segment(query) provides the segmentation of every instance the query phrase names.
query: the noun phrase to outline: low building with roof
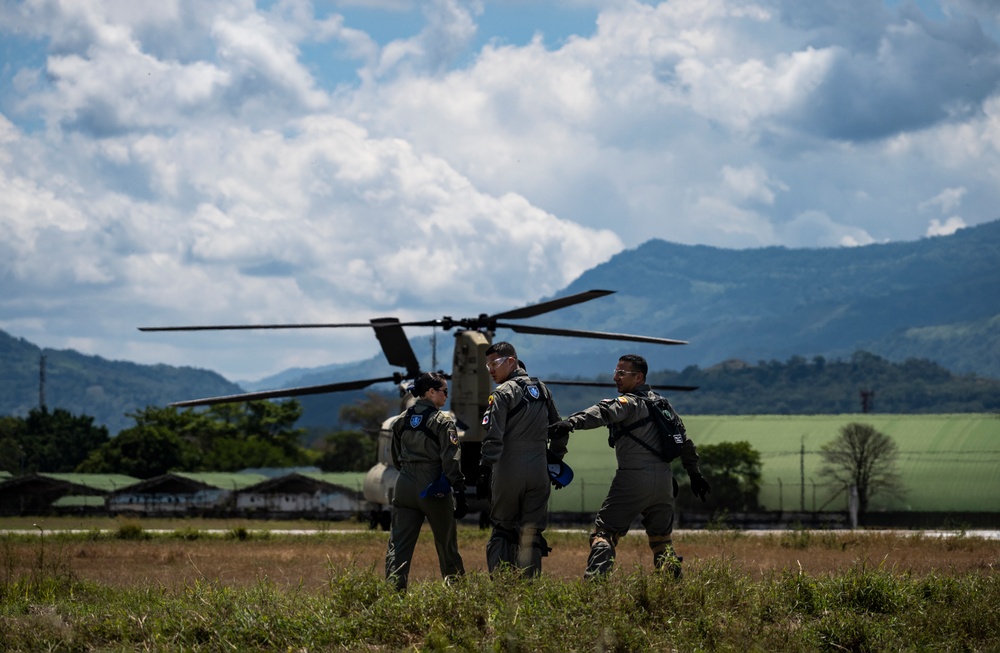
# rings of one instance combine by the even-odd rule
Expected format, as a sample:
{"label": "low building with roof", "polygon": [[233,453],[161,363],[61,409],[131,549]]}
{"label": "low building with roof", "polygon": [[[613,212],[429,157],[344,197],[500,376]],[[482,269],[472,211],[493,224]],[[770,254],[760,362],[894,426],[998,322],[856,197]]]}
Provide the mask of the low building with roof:
{"label": "low building with roof", "polygon": [[140,482],[139,478],[118,474],[38,473],[34,473],[0,481],[0,515],[46,515],[61,511],[64,504],[73,505],[72,497],[89,497],[76,502],[76,506],[85,505],[91,510],[103,511],[106,498],[117,490]]}
{"label": "low building with roof", "polygon": [[262,474],[213,472],[170,472],[114,492],[108,499],[108,509],[112,514],[142,516],[166,516],[231,515],[235,513],[237,493],[244,488],[266,481],[267,477]]}
{"label": "low building with roof", "polygon": [[295,472],[267,480],[239,491],[236,498],[236,509],[239,514],[250,517],[271,518],[342,519],[352,518],[361,512],[364,501],[361,489],[364,474],[356,473],[317,472]]}

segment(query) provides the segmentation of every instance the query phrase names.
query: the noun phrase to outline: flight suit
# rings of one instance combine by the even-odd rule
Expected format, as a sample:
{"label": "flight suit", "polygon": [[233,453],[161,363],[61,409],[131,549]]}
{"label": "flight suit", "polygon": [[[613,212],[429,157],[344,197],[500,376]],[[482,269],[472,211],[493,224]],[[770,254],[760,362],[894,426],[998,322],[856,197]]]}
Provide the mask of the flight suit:
{"label": "flight suit", "polygon": [[406,589],[413,552],[425,517],[429,523],[433,534],[442,578],[447,579],[464,573],[464,564],[458,550],[454,495],[450,493],[441,498],[419,496],[426,487],[444,474],[455,492],[464,492],[465,479],[461,470],[459,441],[455,421],[450,415],[442,412],[427,399],[418,399],[415,404],[393,422],[391,452],[393,465],[400,471],[392,501],[392,519],[386,558],[386,577],[401,590]]}
{"label": "flight suit", "polygon": [[[617,540],[628,532],[633,521],[640,515],[654,558],[654,566],[658,569],[669,568],[676,576],[680,575],[679,559],[672,548],[675,486],[670,465],[653,451],[663,451],[662,436],[649,416],[647,404],[636,396],[657,397],[648,384],[641,384],[631,393],[608,399],[566,418],[576,429],[589,429],[604,425],[609,427],[609,444],[616,449],[617,469],[607,496],[596,517],[594,532],[590,536],[591,549],[585,576],[591,578],[604,575],[613,568]],[[686,470],[698,472],[698,456],[691,440],[686,440],[681,453],[682,463]],[[647,422],[629,430],[623,429],[643,421]]]}
{"label": "flight suit", "polygon": [[541,558],[550,551],[542,534],[547,525],[549,496],[551,488],[547,468],[547,448],[561,460],[567,449],[568,435],[548,441],[548,425],[559,419],[558,411],[548,390],[541,382],[528,376],[519,366],[504,383],[499,384],[489,399],[489,405],[483,419],[484,433],[481,451],[481,464],[492,468],[491,481],[491,518],[493,529],[486,548],[488,568],[491,572],[504,563],[520,569],[525,576],[535,576],[541,572]]}

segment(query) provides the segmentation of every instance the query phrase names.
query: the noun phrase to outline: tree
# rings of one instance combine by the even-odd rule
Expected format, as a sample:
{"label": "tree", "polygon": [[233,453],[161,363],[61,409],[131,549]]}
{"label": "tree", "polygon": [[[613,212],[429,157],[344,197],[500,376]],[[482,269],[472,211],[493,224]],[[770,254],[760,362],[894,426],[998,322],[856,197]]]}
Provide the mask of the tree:
{"label": "tree", "polygon": [[11,416],[0,416],[0,471],[8,471],[16,474],[22,471],[24,452],[20,444],[23,438],[25,426],[23,419]]}
{"label": "tree", "polygon": [[85,415],[75,416],[63,409],[58,408],[51,412],[46,407],[32,409],[24,421],[24,426],[19,443],[23,456],[22,473],[49,472],[55,473],[71,472],[88,456],[91,451],[100,447],[109,440],[108,429],[103,426],[94,426],[94,417]]}
{"label": "tree", "polygon": [[821,453],[824,463],[820,475],[848,486],[855,486],[857,490],[860,515],[865,515],[872,497],[878,494],[901,496],[904,491],[901,480],[896,470],[898,447],[892,438],[878,431],[872,425],[860,423],[850,423],[840,428],[839,436],[821,447]]}
{"label": "tree", "polygon": [[314,463],[324,471],[366,471],[376,463],[376,439],[360,430],[337,431],[324,437],[321,451]]}
{"label": "tree", "polygon": [[[715,445],[703,445],[698,447],[699,467],[712,489],[705,504],[701,504],[699,508],[715,512],[722,510],[733,512],[745,512],[759,509],[759,495],[762,464],[760,454],[746,440],[737,442],[721,442]],[[686,479],[686,475],[681,474],[681,478]]]}
{"label": "tree", "polygon": [[335,431],[323,436],[315,464],[325,471],[365,471],[373,466],[377,460],[377,441],[382,424],[392,412],[391,401],[383,394],[368,392],[365,399],[341,407],[339,414],[341,422],[356,425],[361,429]]}
{"label": "tree", "polygon": [[301,413],[301,406],[296,401],[276,402],[259,401],[240,404],[219,404],[204,410],[165,408],[150,406],[129,415],[136,423],[88,459],[79,471],[101,471],[127,473],[142,478],[159,475],[167,471],[234,471],[247,467],[283,467],[304,464],[309,459],[307,454],[297,443],[304,430],[293,427]]}
{"label": "tree", "polygon": [[100,448],[91,452],[87,459],[76,468],[79,473],[120,473],[143,479],[153,478],[171,471],[192,469],[197,454],[191,445],[165,426],[157,424],[143,424],[126,429]]}
{"label": "tree", "polygon": [[384,395],[372,392],[368,392],[364,401],[356,401],[352,404],[343,406],[340,411],[339,416],[342,422],[359,426],[364,431],[377,434],[384,420],[392,414],[392,409],[389,399]]}

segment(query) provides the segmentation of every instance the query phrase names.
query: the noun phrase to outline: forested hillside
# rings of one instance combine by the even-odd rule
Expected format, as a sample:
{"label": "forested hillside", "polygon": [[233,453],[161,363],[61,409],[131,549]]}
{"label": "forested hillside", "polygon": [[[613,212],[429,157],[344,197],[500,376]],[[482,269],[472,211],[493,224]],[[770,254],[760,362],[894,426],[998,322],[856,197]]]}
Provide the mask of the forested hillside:
{"label": "forested hillside", "polygon": [[[852,248],[790,249],[779,247],[737,250],[679,244],[654,240],[622,253],[583,274],[559,295],[595,288],[616,289],[616,295],[556,311],[531,322],[549,326],[644,334],[688,340],[687,346],[669,348],[650,346],[634,348],[651,360],[678,370],[693,364],[705,368],[733,358],[749,361],[821,356],[845,358],[861,349],[898,361],[911,357],[930,359],[951,370],[1000,379],[1000,220],[941,237]],[[518,349],[538,372],[590,373],[586,366],[603,352],[620,352],[627,344],[577,341],[565,338],[517,337]]]}
{"label": "forested hillside", "polygon": [[[786,361],[760,361],[753,364],[734,359],[706,369],[692,366],[680,371],[650,371],[650,381],[653,387],[671,385],[698,386],[695,392],[662,391],[682,414],[715,415],[742,414],[845,414],[862,412],[861,392],[868,393],[868,412],[904,414],[1000,412],[1000,381],[969,375],[956,375],[931,361],[916,359],[895,363],[866,352],[857,352],[845,360],[828,360],[820,356],[810,360],[795,356]],[[606,389],[552,386],[561,413],[572,412],[616,393],[610,375],[605,375]]]}
{"label": "forested hillside", "polygon": [[[995,379],[1000,379],[1000,234],[1000,220],[919,241],[850,248],[804,249],[769,248],[736,250],[653,241],[623,252],[580,276],[557,296],[593,289],[615,290],[615,294],[525,320],[532,325],[649,335],[689,340],[689,345],[672,347],[520,334],[499,328],[494,339],[511,339],[532,374],[545,378],[594,378],[611,370],[619,354],[630,352],[645,354],[652,370],[678,370],[652,377],[662,383],[700,385],[698,392],[673,395],[683,412],[704,414],[857,412],[862,388],[874,391],[872,410],[883,412],[998,411]],[[124,413],[181,399],[241,392],[239,387],[211,371],[116,362],[71,351],[46,351],[46,404],[93,416],[113,433],[130,424]],[[43,352],[37,346],[0,332],[0,414],[24,414],[39,402],[39,358]],[[254,384],[250,389],[271,389],[384,376],[400,370],[377,358],[310,370],[289,371]],[[364,395],[363,393],[303,397],[303,426],[328,428],[336,424],[340,407]],[[438,364],[432,364],[427,330],[407,329],[422,367],[450,372],[451,332],[438,332]],[[608,393],[600,390],[561,390],[560,407],[566,410]],[[370,388],[395,398],[396,390],[387,384]]]}
{"label": "forested hillside", "polygon": [[241,392],[240,387],[212,371],[189,368],[179,368],[166,365],[144,365],[84,355],[72,350],[44,350],[29,342],[0,331],[0,415],[23,416],[40,403],[40,358],[45,355],[44,399],[47,406],[94,417],[96,423],[106,426],[112,434],[134,423],[125,414],[149,406],[162,406],[180,399],[203,396],[214,396]]}

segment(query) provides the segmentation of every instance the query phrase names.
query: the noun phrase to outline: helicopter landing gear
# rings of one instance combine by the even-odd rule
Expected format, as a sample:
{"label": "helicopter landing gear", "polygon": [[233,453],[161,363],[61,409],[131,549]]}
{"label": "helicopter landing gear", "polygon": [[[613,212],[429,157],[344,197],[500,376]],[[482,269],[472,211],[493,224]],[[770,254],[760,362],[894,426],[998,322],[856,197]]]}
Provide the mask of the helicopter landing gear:
{"label": "helicopter landing gear", "polygon": [[369,518],[369,529],[374,530],[379,529],[383,531],[389,531],[391,527],[391,511],[387,510],[371,510]]}

